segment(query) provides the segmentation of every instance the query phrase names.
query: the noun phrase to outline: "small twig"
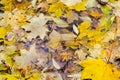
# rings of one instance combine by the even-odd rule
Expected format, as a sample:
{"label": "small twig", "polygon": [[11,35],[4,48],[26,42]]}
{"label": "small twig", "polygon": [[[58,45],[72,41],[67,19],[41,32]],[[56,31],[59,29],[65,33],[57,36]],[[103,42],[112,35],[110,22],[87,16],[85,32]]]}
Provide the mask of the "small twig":
{"label": "small twig", "polygon": [[[118,18],[116,16],[115,21],[115,29],[114,40],[115,40],[117,33],[117,28],[118,24],[117,26],[118,22]],[[109,52],[110,52],[110,55],[109,55],[107,63],[109,63],[114,49],[114,45],[112,43],[112,46]]]}
{"label": "small twig", "polygon": [[110,50],[110,55],[109,55],[107,63],[109,63],[113,52],[114,47],[113,44]]}

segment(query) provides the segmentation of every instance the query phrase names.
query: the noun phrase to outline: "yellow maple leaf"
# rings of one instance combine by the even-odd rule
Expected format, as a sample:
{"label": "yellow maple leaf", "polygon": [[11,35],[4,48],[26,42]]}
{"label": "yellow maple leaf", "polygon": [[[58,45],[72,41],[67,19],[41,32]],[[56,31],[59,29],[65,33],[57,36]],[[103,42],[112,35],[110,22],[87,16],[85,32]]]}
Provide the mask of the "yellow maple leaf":
{"label": "yellow maple leaf", "polygon": [[12,5],[14,5],[14,8],[17,8],[22,10],[27,8],[30,4],[31,3],[27,0],[25,0],[20,3],[15,0],[12,0]]}
{"label": "yellow maple leaf", "polygon": [[88,29],[90,26],[91,25],[90,22],[86,21],[82,22],[78,27],[78,28],[80,32],[80,36],[78,37],[82,37],[81,38],[85,36],[86,36],[86,35],[88,31]]}
{"label": "yellow maple leaf", "polygon": [[20,74],[0,74],[0,79],[5,80],[5,79],[10,80],[24,80],[24,78],[22,78]]}
{"label": "yellow maple leaf", "polygon": [[12,0],[1,0],[1,2],[4,6],[4,10],[11,11],[13,7],[12,2]]}
{"label": "yellow maple leaf", "polygon": [[86,10],[85,4],[86,6],[86,0],[83,1],[78,3],[72,6],[67,6],[71,9],[75,9],[77,11],[81,11]]}
{"label": "yellow maple leaf", "polygon": [[65,10],[64,6],[65,6],[62,2],[59,2],[55,3],[49,6],[51,7],[49,8],[48,12],[52,12],[56,14],[55,15],[59,17],[62,16],[64,10]]}
{"label": "yellow maple leaf", "polygon": [[0,27],[0,38],[3,38],[4,40],[6,33],[6,31],[4,27]]}
{"label": "yellow maple leaf", "polygon": [[109,0],[109,2],[113,2],[112,3],[116,1],[117,0]]}
{"label": "yellow maple leaf", "polygon": [[[105,35],[105,31],[100,31],[104,28],[102,27],[98,27],[100,26],[96,27],[95,31],[94,29],[91,29],[91,23],[87,21],[85,21],[83,22],[79,25],[78,24],[78,29],[80,33],[76,39],[74,45],[78,45],[81,44],[93,47],[95,43],[96,45],[98,43],[102,44],[102,40],[103,40],[105,36],[103,35]],[[87,42],[85,41],[87,40],[90,40]],[[85,39],[86,37],[86,40]]]}
{"label": "yellow maple leaf", "polygon": [[25,9],[30,5],[30,1],[29,3],[27,0],[25,0],[22,2],[20,2],[20,3],[15,0],[1,0],[1,2],[4,6],[4,10],[11,11],[16,8],[21,9]]}
{"label": "yellow maple leaf", "polygon": [[33,73],[32,76],[27,80],[40,80],[41,73]]}
{"label": "yellow maple leaf", "polygon": [[116,68],[115,68],[113,64],[109,64],[105,62],[105,61],[100,58],[96,59],[89,58],[89,59],[84,60],[80,63],[83,68],[84,66],[83,72],[82,70],[81,75],[82,73],[81,80],[91,79],[89,80],[120,80],[120,70],[119,70]]}

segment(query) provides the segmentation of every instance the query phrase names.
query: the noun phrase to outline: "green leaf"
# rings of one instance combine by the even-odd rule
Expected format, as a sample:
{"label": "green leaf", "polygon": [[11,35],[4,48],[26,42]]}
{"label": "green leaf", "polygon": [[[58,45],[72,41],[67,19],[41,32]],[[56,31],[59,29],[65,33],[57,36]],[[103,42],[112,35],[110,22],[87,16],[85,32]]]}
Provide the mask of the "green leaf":
{"label": "green leaf", "polygon": [[111,26],[115,18],[115,16],[113,15],[109,17],[106,25],[106,31],[109,30],[109,29]]}
{"label": "green leaf", "polygon": [[110,14],[110,10],[111,10],[110,6],[106,5],[107,6],[101,6],[101,9],[103,13],[107,15]]}
{"label": "green leaf", "polygon": [[108,31],[110,27],[111,27],[113,22],[115,18],[115,15],[110,15],[112,16],[108,16],[102,19],[100,23],[101,28],[102,27],[105,27],[105,31]]}

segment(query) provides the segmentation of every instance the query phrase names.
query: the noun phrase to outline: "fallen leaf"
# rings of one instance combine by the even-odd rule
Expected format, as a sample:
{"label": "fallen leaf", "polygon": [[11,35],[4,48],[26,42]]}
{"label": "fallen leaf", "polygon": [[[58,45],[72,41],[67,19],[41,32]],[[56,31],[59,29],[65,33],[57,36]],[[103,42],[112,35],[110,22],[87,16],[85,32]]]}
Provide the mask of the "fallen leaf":
{"label": "fallen leaf", "polygon": [[0,27],[0,38],[3,38],[4,40],[6,33],[6,29],[4,27]]}
{"label": "fallen leaf", "polygon": [[113,15],[109,16],[107,16],[101,19],[100,26],[104,26],[106,31],[110,29],[109,28],[112,26],[113,20],[114,22],[115,16]]}
{"label": "fallen leaf", "polygon": [[116,1],[117,0],[110,0],[108,1],[112,3]]}
{"label": "fallen leaf", "polygon": [[71,42],[74,41],[74,40],[76,36],[75,34],[71,33],[67,33],[65,34],[61,34],[62,40],[67,42]]}
{"label": "fallen leaf", "polygon": [[53,18],[53,20],[57,25],[59,27],[64,28],[69,27],[68,23],[63,20],[59,18]]}
{"label": "fallen leaf", "polygon": [[21,56],[18,55],[14,57],[15,63],[16,64],[18,68],[22,68],[26,69],[28,65],[29,67],[31,65],[33,60],[35,60],[38,56],[35,49],[35,44],[33,44],[30,48],[30,50],[28,52],[26,49],[22,49],[20,50]]}
{"label": "fallen leaf", "polygon": [[101,54],[102,49],[100,44],[95,44],[93,49],[89,49],[90,55],[91,57],[96,58],[100,56]]}
{"label": "fallen leaf", "polygon": [[61,68],[57,62],[56,62],[54,58],[52,58],[52,60],[53,64],[56,69],[60,69]]}
{"label": "fallen leaf", "polygon": [[86,7],[89,8],[96,7],[97,4],[96,0],[87,0]]}
{"label": "fallen leaf", "polygon": [[87,16],[83,17],[85,16],[81,16],[80,19],[84,21],[87,21],[92,23],[92,21],[90,17]]}
{"label": "fallen leaf", "polygon": [[49,7],[48,3],[45,1],[41,2],[37,7],[37,9],[40,9],[40,11],[45,12],[47,12]]}
{"label": "fallen leaf", "polygon": [[71,6],[76,4],[82,1],[83,0],[73,0],[75,1],[67,0],[60,0],[60,1],[68,6]]}
{"label": "fallen leaf", "polygon": [[75,56],[76,54],[79,59],[80,60],[84,60],[86,58],[87,54],[86,52],[83,52],[83,50],[76,50],[75,52]]}
{"label": "fallen leaf", "polygon": [[59,0],[47,0],[47,3],[52,3],[52,4],[57,2]]}
{"label": "fallen leaf", "polygon": [[[67,17],[67,21],[68,23],[72,23],[74,20],[78,20],[78,14],[72,11],[70,11],[69,13],[68,11]],[[73,16],[74,16],[74,17],[73,18]]]}
{"label": "fallen leaf", "polygon": [[78,27],[78,30],[79,28],[81,38],[85,36],[86,36],[87,30],[90,26],[92,24],[90,22],[86,21],[82,22]]}
{"label": "fallen leaf", "polygon": [[81,77],[80,73],[78,73],[74,74],[68,75],[68,77],[76,78],[80,78]]}
{"label": "fallen leaf", "polygon": [[79,34],[79,30],[78,30],[77,26],[73,25],[73,31],[77,34]]}
{"label": "fallen leaf", "polygon": [[111,7],[107,5],[105,6],[101,6],[101,11],[105,14],[107,15],[110,14]]}
{"label": "fallen leaf", "polygon": [[69,6],[70,9],[75,9],[77,11],[82,11],[86,10],[86,6],[84,5],[86,5],[86,1],[81,1],[83,2],[80,2],[72,6]]}
{"label": "fallen leaf", "polygon": [[36,7],[37,0],[32,0],[31,3],[32,6],[35,7]]}
{"label": "fallen leaf", "polygon": [[91,58],[84,60],[80,63],[83,68],[84,66],[84,68],[81,73],[81,78],[82,80],[86,79],[99,80],[120,80],[119,78],[120,76],[120,72],[117,68],[116,69],[114,65],[106,63],[105,61],[100,58],[96,59]]}
{"label": "fallen leaf", "polygon": [[60,57],[62,58],[62,61],[66,61],[70,60],[71,55],[72,57],[71,53],[67,52],[62,52],[64,53],[60,53]]}
{"label": "fallen leaf", "polygon": [[62,2],[59,2],[55,3],[49,6],[51,7],[49,8],[48,12],[52,12],[56,14],[55,15],[59,17],[62,16],[63,12],[65,9],[64,5],[65,6]]}
{"label": "fallen leaf", "polygon": [[43,40],[47,34],[48,30],[47,25],[45,25],[47,21],[48,21],[44,15],[45,14],[41,14],[37,17],[38,16],[34,16],[31,20],[28,21],[32,22],[27,24],[28,25],[23,25],[22,28],[23,28],[27,31],[31,31],[31,32],[27,34],[27,38],[30,39],[38,37],[36,36],[41,36],[39,37]]}
{"label": "fallen leaf", "polygon": [[52,48],[55,49],[59,49],[61,43],[60,43],[62,38],[60,33],[59,33],[54,30],[53,30],[49,37],[49,40],[47,44]]}
{"label": "fallen leaf", "polygon": [[97,10],[93,11],[92,12],[91,10],[90,15],[96,18],[99,18],[103,16],[104,15]]}

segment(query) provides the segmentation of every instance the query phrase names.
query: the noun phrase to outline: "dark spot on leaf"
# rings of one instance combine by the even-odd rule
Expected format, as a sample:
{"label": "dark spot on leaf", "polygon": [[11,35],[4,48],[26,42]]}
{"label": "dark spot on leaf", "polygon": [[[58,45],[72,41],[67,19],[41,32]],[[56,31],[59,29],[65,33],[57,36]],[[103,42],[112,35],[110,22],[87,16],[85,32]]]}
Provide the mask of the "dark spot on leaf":
{"label": "dark spot on leaf", "polygon": [[120,80],[120,75],[119,78]]}
{"label": "dark spot on leaf", "polygon": [[93,74],[90,75],[93,76]]}
{"label": "dark spot on leaf", "polygon": [[114,70],[111,71],[114,72]]}

